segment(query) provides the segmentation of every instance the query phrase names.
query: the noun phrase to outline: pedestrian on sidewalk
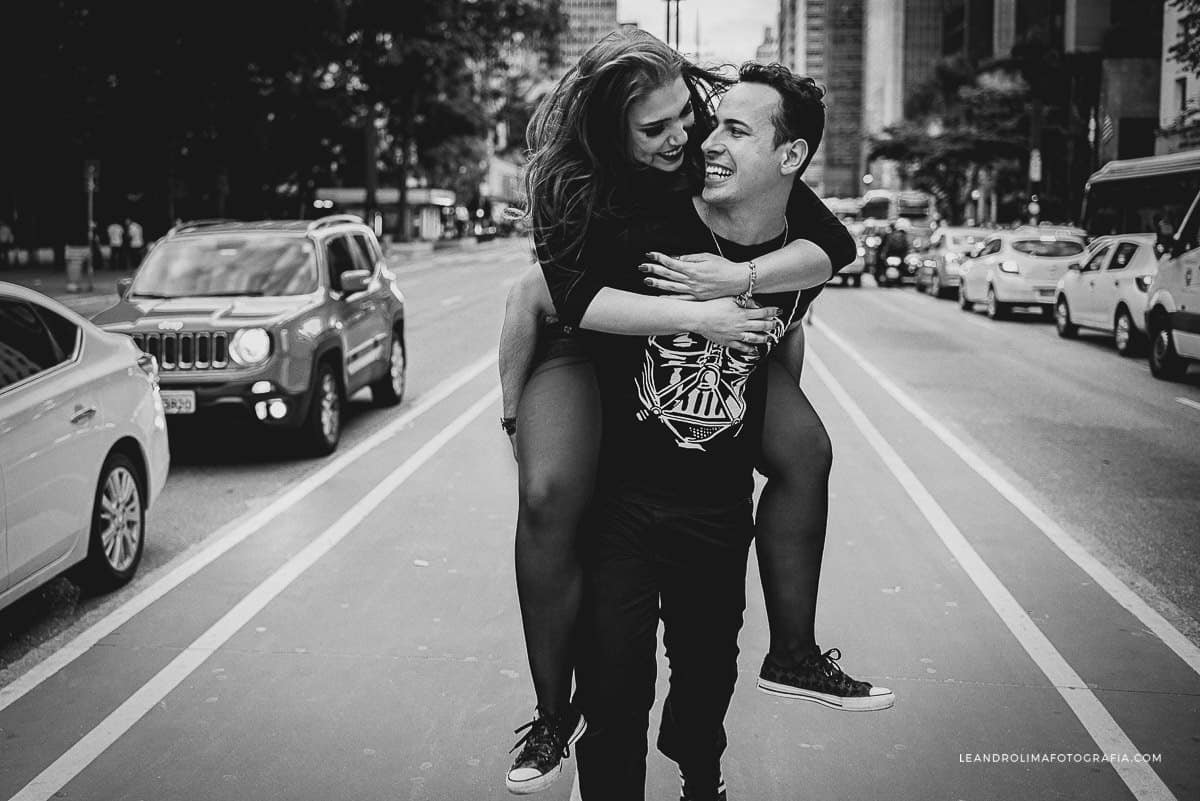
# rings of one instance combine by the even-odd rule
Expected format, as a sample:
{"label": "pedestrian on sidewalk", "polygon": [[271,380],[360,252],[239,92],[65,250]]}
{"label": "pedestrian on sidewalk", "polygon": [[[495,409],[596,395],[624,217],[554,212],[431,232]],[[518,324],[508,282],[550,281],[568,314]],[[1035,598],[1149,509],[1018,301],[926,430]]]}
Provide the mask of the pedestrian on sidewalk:
{"label": "pedestrian on sidewalk", "polygon": [[12,255],[15,245],[15,237],[12,229],[6,220],[0,220],[0,262],[6,268],[12,266],[11,261]]}
{"label": "pedestrian on sidewalk", "polygon": [[126,267],[131,270],[136,269],[140,264],[145,251],[144,238],[142,226],[130,217],[126,217],[125,221],[126,237],[128,257]]}
{"label": "pedestrian on sidewalk", "polygon": [[115,220],[107,226],[108,243],[110,248],[109,261],[109,269],[116,271],[124,271],[125,254],[125,232],[121,223]]}

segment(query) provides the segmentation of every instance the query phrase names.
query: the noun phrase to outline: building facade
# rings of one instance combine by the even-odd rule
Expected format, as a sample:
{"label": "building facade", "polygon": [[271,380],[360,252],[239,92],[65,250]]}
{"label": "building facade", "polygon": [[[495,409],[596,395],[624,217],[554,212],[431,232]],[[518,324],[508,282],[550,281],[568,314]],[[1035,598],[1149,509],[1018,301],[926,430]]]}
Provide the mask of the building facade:
{"label": "building facade", "polygon": [[560,69],[564,71],[575,65],[584,52],[604,36],[620,28],[617,12],[617,0],[564,0],[562,8],[567,18],[567,30],[561,35],[560,44],[561,61]]}
{"label": "building facade", "polygon": [[1171,153],[1200,147],[1200,131],[1192,130],[1198,126],[1187,124],[1189,112],[1195,113],[1200,107],[1200,76],[1189,71],[1171,56],[1170,49],[1179,39],[1182,11],[1169,4],[1163,11],[1161,54],[1159,65],[1160,87],[1158,102],[1158,120],[1160,132],[1155,145],[1155,152],[1159,154]]}
{"label": "building facade", "polygon": [[763,42],[757,47],[755,59],[758,63],[767,64],[778,62],[780,57],[779,48],[779,43],[774,34],[774,29],[770,27],[765,27],[764,34]]}

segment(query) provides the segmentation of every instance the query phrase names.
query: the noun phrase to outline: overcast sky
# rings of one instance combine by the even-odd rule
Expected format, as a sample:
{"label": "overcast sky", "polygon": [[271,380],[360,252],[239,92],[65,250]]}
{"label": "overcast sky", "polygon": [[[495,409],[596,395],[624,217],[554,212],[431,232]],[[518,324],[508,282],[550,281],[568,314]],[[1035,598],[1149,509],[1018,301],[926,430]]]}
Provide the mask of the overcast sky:
{"label": "overcast sky", "polygon": [[[712,57],[735,64],[753,58],[766,26],[776,28],[779,4],[778,0],[680,0],[680,42],[682,51],[693,53],[696,49],[697,14],[699,13],[701,58]],[[623,21],[637,21],[643,29],[660,38],[665,38],[666,0],[618,0],[618,20]]]}

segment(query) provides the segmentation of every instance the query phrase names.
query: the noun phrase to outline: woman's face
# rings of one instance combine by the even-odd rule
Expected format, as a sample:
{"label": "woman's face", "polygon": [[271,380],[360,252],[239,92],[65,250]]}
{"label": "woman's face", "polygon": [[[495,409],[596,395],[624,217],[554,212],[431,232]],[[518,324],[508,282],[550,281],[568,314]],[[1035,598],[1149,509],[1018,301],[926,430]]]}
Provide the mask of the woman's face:
{"label": "woman's face", "polygon": [[688,133],[694,121],[690,95],[682,76],[672,82],[662,85],[637,100],[631,105],[628,120],[628,151],[635,162],[666,172],[676,171],[682,166],[684,159],[684,147],[688,139]]}

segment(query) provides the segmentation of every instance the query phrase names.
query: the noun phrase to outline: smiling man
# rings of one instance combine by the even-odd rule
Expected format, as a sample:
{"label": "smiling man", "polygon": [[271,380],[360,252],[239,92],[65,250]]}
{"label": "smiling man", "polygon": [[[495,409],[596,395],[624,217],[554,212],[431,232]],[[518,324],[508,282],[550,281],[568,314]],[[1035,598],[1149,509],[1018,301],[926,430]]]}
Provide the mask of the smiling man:
{"label": "smiling man", "polygon": [[[752,510],[753,472],[761,450],[768,352],[791,322],[800,318],[813,293],[795,292],[795,275],[756,269],[752,261],[810,233],[789,228],[786,212],[792,188],[820,141],[824,122],[823,89],[777,65],[746,64],[721,101],[715,130],[702,145],[706,168],[702,193],[678,192],[665,207],[650,210],[629,235],[628,258],[634,265],[645,252],[692,253],[715,250],[732,262],[752,265],[740,283],[740,303],[779,309],[773,332],[747,335],[742,348],[723,347],[692,332],[675,332],[646,337],[618,336],[631,302],[606,288],[653,294],[627,262],[581,278],[558,307],[588,330],[611,332],[590,343],[604,408],[601,458],[595,500],[581,539],[586,587],[581,642],[586,643],[577,664],[578,701],[591,727],[576,749],[583,798],[627,801],[644,798],[648,717],[654,699],[656,632],[660,616],[672,676],[657,747],[680,766],[685,801],[715,801],[726,797],[720,762],[727,743],[723,723],[737,675],[737,640],[744,610],[747,555],[754,532]],[[664,96],[663,110],[636,117],[630,150],[648,165],[680,157],[657,128],[684,103]]]}

